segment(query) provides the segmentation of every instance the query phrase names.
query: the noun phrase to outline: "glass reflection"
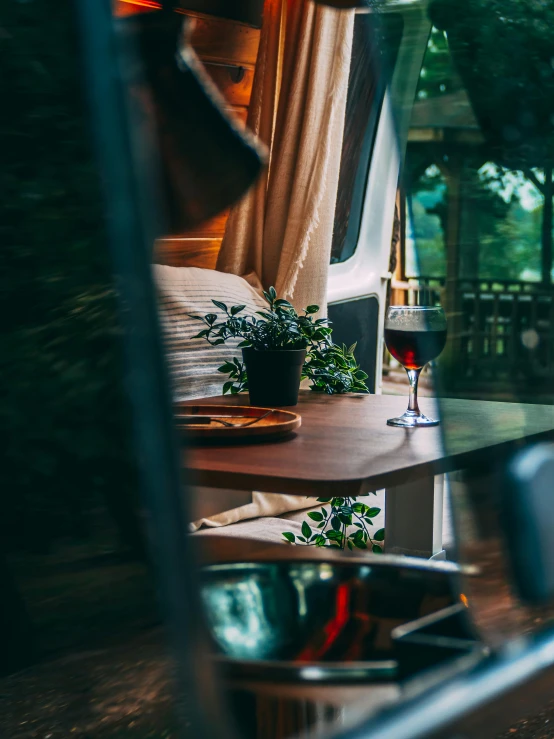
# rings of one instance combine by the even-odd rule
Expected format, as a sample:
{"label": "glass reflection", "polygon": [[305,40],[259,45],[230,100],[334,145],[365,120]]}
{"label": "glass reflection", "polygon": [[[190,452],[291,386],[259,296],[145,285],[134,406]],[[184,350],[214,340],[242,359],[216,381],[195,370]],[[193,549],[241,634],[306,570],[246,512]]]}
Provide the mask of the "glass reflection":
{"label": "glass reflection", "polygon": [[[514,403],[510,423],[519,442],[507,449],[490,448],[480,461],[449,476],[458,534],[460,560],[478,565],[480,575],[467,579],[464,594],[485,639],[499,645],[509,637],[542,629],[552,616],[550,608],[526,605],[518,593],[508,552],[519,548],[505,533],[507,482],[504,472],[517,446],[533,445],[539,403],[546,418],[554,397],[551,380],[554,357],[552,258],[554,68],[552,64],[552,8],[550,4],[472,0],[464,5],[437,0],[428,5],[431,26],[414,101],[404,100],[399,107],[411,110],[403,178],[405,210],[405,236],[391,298],[393,303],[443,305],[449,321],[449,345],[438,364],[430,392],[457,398]],[[471,432],[461,426],[447,402],[441,405],[445,449],[454,450],[459,439]],[[491,403],[484,417],[488,429],[501,431],[496,408]],[[517,524],[510,535],[520,537]]]}

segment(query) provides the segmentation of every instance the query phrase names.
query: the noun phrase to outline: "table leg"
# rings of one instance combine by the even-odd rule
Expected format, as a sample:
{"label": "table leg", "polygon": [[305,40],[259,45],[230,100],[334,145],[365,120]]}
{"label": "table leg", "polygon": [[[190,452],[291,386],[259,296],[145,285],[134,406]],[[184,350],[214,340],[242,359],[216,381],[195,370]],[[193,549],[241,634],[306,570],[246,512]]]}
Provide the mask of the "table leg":
{"label": "table leg", "polygon": [[442,544],[443,493],[444,477],[440,475],[436,477],[427,477],[386,489],[385,494],[385,552],[392,554],[399,554],[438,559],[444,559],[445,555]]}

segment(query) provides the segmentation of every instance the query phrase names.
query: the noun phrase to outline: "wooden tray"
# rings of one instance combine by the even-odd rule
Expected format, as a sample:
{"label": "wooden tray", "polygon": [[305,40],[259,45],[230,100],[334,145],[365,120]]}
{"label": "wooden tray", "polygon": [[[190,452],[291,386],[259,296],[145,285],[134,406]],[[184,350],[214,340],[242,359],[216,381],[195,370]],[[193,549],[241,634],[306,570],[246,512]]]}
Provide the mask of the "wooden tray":
{"label": "wooden tray", "polygon": [[[286,410],[246,406],[206,405],[197,405],[175,404],[175,422],[179,430],[185,432],[187,437],[196,440],[216,440],[220,441],[253,440],[280,437],[288,434],[300,427],[301,423],[301,415]],[[179,419],[201,416],[216,420],[212,420],[208,423],[198,423],[184,422]],[[252,421],[257,418],[261,419],[253,424]],[[226,426],[223,422],[237,426]]]}

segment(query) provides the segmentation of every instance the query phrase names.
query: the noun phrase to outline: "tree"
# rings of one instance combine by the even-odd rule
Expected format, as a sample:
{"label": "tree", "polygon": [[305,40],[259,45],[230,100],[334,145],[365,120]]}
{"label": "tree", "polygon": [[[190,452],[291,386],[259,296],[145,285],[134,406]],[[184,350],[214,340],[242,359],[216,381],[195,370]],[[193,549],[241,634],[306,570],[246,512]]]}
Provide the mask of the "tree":
{"label": "tree", "polygon": [[[542,258],[542,279],[545,284],[551,283],[552,259],[554,132],[554,68],[552,64],[552,49],[554,45],[554,3],[541,0],[468,0],[464,3],[452,3],[447,0],[434,0],[429,10],[435,24],[447,33],[455,65],[467,91],[485,139],[489,158],[508,170],[522,170],[544,196],[541,236]],[[536,169],[542,170],[543,178],[536,177]]]}

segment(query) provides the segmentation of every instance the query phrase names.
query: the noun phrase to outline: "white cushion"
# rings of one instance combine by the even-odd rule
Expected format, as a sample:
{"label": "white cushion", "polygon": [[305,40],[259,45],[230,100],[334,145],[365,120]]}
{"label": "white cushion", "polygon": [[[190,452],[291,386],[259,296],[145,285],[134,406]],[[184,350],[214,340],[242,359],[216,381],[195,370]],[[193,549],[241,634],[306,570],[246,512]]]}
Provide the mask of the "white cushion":
{"label": "white cushion", "polygon": [[201,268],[153,265],[154,275],[159,297],[159,312],[165,339],[169,369],[173,383],[173,394],[176,401],[221,395],[223,386],[228,377],[216,370],[225,362],[235,357],[241,358],[241,350],[236,348],[241,339],[230,340],[214,348],[205,339],[192,339],[205,325],[189,316],[196,315],[204,316],[209,313],[224,314],[210,302],[214,299],[231,306],[239,304],[246,305],[244,316],[266,307],[263,296],[242,277]]}
{"label": "white cushion", "polygon": [[[247,305],[243,315],[250,315],[267,306],[261,292],[257,278],[248,276],[252,284],[240,276],[200,268],[153,265],[154,277],[157,286],[159,302],[159,313],[164,333],[167,360],[173,384],[173,398],[177,401],[221,395],[227,375],[218,372],[217,368],[234,357],[241,357],[241,351],[237,348],[240,338],[215,347],[203,339],[192,339],[206,325],[190,316],[217,313],[223,317],[223,313],[212,304],[212,298],[224,303],[229,307],[240,304]],[[314,506],[315,500],[305,497],[274,494],[254,493],[253,503],[202,518],[191,524],[191,528],[228,526],[244,519],[275,515]],[[196,495],[202,498],[202,488],[196,488]],[[225,495],[221,494],[222,507],[225,505]]]}

